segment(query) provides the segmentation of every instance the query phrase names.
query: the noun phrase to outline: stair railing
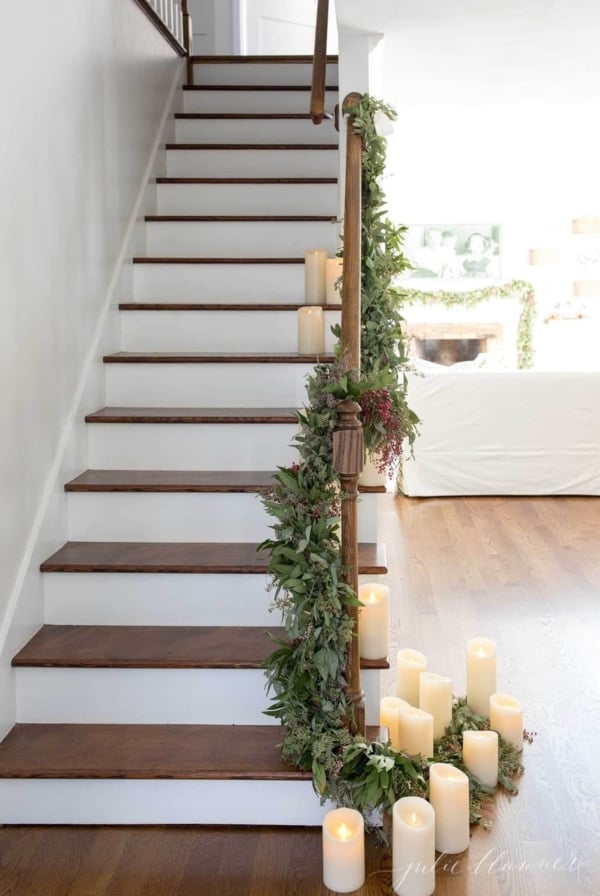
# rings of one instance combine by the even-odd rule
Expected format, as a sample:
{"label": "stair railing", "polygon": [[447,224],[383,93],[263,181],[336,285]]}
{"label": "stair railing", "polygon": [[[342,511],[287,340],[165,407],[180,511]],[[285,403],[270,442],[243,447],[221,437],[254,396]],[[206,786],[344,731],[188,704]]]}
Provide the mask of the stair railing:
{"label": "stair railing", "polygon": [[135,0],[135,1],[175,51],[182,57],[187,57],[188,73],[188,82],[190,73],[192,44],[191,18],[188,8],[188,0]]}
{"label": "stair railing", "polygon": [[[358,376],[360,372],[361,292],[361,209],[362,151],[361,138],[349,120],[346,132],[346,157],[345,180],[343,278],[341,320],[341,352],[352,374]],[[358,479],[363,467],[364,454],[363,429],[359,416],[361,407],[354,401],[341,401],[338,406],[338,422],[333,437],[333,465],[340,478],[341,500],[341,554],[345,583],[358,595]],[[325,95],[328,0],[319,0],[317,14],[310,113],[314,124],[320,124],[324,117],[330,117],[324,110]],[[352,607],[353,635],[350,646],[346,674],[348,700],[353,712],[347,723],[351,730],[365,734],[365,700],[361,685],[358,631],[358,607]],[[349,93],[342,105],[342,112],[346,112],[362,98],[359,93]]]}

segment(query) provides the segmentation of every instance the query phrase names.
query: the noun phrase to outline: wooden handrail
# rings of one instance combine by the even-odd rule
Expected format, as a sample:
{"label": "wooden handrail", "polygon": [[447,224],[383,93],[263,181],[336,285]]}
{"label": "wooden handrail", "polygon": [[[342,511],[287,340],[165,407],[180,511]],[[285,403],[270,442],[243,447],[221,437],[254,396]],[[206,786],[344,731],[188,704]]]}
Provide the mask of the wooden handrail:
{"label": "wooden handrail", "polygon": [[329,0],[318,0],[313,63],[310,112],[314,124],[320,124],[324,118],[331,117],[325,114],[325,94],[327,59],[327,40],[328,22]]}
{"label": "wooden handrail", "polygon": [[[344,233],[344,257],[341,341],[342,356],[347,362],[352,376],[360,375],[361,283],[361,181],[362,177],[361,138],[349,121],[346,136],[346,155]],[[358,522],[357,515],[358,479],[363,467],[363,429],[359,417],[360,407],[356,402],[342,401],[338,406],[339,416],[333,439],[333,464],[340,478],[341,495],[341,551],[345,583],[358,595]],[[350,645],[346,675],[348,700],[353,709],[353,718],[349,726],[353,731],[365,734],[365,700],[360,681],[360,663],[358,633],[358,606],[351,609],[355,632]],[[352,93],[345,98],[342,109],[346,111],[361,99],[360,94]]]}

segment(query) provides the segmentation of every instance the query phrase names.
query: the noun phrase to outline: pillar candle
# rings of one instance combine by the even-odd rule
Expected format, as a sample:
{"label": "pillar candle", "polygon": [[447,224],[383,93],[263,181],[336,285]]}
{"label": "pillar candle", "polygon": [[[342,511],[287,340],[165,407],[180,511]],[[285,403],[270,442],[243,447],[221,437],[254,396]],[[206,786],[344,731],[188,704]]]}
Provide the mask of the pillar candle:
{"label": "pillar candle", "polygon": [[341,283],[336,287],[336,283],[342,275],[342,270],[343,262],[340,257],[326,259],[326,304],[337,305],[342,303],[341,288]]}
{"label": "pillar candle", "polygon": [[419,706],[420,673],[426,671],[427,663],[425,656],[419,651],[407,648],[399,651],[397,657],[397,696],[405,700],[414,706]]}
{"label": "pillar candle", "polygon": [[337,893],[349,893],[362,887],[365,877],[364,821],[362,814],[353,809],[341,808],[327,812],[324,818],[322,830],[323,842],[323,879],[326,887]]}
{"label": "pillar candle", "polygon": [[488,638],[476,638],[469,641],[467,645],[467,703],[473,711],[483,717],[487,718],[489,713],[489,697],[496,692],[496,644]]}
{"label": "pillar candle", "polygon": [[432,763],[430,767],[429,799],[435,811],[435,847],[440,853],[457,854],[467,849],[469,845],[469,780],[466,774],[450,764],[440,763]]}
{"label": "pillar candle", "polygon": [[359,586],[358,598],[363,605],[359,612],[358,630],[359,634],[359,648],[360,658],[374,660],[387,657],[389,650],[389,589],[386,585],[377,583],[367,583]]}
{"label": "pillar candle", "polygon": [[380,726],[387,727],[392,747],[395,751],[400,751],[399,728],[399,718],[398,711],[400,707],[408,707],[409,704],[399,698],[392,696],[384,696],[380,702]]}
{"label": "pillar candle", "polygon": [[398,896],[432,896],[435,889],[435,816],[433,807],[425,800],[419,797],[405,797],[398,800],[393,807],[393,891]]}
{"label": "pillar candle", "polygon": [[297,313],[297,346],[299,354],[319,354],[323,353],[324,347],[323,309],[320,307],[310,307],[306,306],[299,309]]}
{"label": "pillar candle", "polygon": [[450,679],[430,672],[421,672],[420,680],[419,707],[433,716],[434,720],[433,736],[435,740],[441,738],[452,719],[452,684]]}
{"label": "pillar candle", "polygon": [[399,743],[399,749],[411,755],[419,754],[428,758],[433,757],[433,716],[429,713],[409,705],[398,707]]}
{"label": "pillar candle", "polygon": [[518,699],[502,693],[495,693],[489,698],[490,728],[497,732],[507,741],[512,744],[520,751],[523,747],[523,712],[522,705]]}
{"label": "pillar candle", "polygon": [[305,298],[306,304],[320,304],[325,302],[326,289],[325,288],[325,268],[327,257],[327,250],[323,249],[310,249],[305,252]]}
{"label": "pillar candle", "polygon": [[463,731],[463,762],[468,771],[472,774],[484,785],[488,787],[496,787],[498,780],[498,765],[499,761],[498,734],[496,731]]}

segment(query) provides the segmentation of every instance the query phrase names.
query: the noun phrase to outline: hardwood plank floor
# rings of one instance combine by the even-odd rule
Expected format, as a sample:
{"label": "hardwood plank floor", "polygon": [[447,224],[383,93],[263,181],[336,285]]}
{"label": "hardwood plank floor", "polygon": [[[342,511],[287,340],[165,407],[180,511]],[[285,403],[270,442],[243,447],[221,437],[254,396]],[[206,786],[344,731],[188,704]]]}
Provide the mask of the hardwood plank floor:
{"label": "hardwood plank floor", "polygon": [[[600,779],[597,756],[600,740],[600,663],[597,658],[600,629],[600,500],[592,498],[454,498],[418,500],[381,496],[382,538],[387,544],[393,607],[391,670],[383,674],[388,692],[393,692],[396,648],[411,645],[426,652],[430,669],[452,676],[456,693],[465,693],[464,641],[480,633],[498,641],[498,686],[524,701],[526,728],[538,732],[534,744],[524,748],[525,773],[516,799],[501,798],[486,811],[486,827],[475,828],[468,853],[439,860],[435,896],[598,896],[600,892]],[[272,896],[322,896],[320,831],[307,829],[79,828],[0,828],[0,896]],[[390,853],[369,842],[367,850],[367,882],[360,896],[391,894]]]}

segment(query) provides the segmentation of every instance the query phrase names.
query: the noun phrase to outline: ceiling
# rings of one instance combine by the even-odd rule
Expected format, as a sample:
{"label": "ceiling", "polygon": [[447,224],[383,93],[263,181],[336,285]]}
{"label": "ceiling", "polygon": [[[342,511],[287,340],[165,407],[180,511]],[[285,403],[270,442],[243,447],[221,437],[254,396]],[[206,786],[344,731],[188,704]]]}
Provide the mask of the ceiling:
{"label": "ceiling", "polygon": [[413,103],[480,102],[486,98],[492,103],[534,101],[551,103],[600,102],[600,2],[594,0],[426,0],[335,0],[339,28],[385,34],[386,67],[410,79],[410,96]]}

